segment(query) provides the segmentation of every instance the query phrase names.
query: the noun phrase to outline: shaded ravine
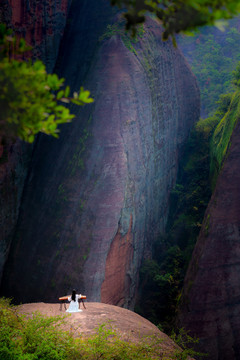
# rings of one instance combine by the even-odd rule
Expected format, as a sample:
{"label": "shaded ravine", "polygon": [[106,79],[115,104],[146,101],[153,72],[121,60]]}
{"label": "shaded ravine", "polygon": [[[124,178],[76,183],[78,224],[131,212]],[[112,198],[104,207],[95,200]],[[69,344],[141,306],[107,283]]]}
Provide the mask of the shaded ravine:
{"label": "shaded ravine", "polygon": [[213,360],[221,359],[236,360],[240,358],[240,323],[239,319],[240,311],[240,264],[239,260],[240,252],[240,171],[240,163],[239,138],[240,124],[238,120],[231,137],[230,146],[222,168],[219,174],[214,192],[207,209],[199,237],[186,275],[183,294],[183,303],[180,310],[179,319],[181,325],[199,338],[198,348],[209,354],[208,359]]}

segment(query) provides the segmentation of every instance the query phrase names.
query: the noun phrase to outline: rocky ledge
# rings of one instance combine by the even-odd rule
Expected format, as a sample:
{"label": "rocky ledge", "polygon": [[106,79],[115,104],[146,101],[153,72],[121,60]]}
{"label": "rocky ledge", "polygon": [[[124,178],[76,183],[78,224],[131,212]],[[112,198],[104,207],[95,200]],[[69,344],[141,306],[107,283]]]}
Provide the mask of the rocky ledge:
{"label": "rocky ledge", "polygon": [[[137,314],[129,310],[115,306],[101,303],[91,302],[86,302],[86,308],[82,312],[69,314],[66,318],[66,330],[74,331],[75,335],[82,334],[80,335],[89,336],[95,334],[99,325],[103,324],[111,323],[111,325],[121,337],[125,340],[137,342],[142,341],[148,337],[159,338],[164,356],[164,358],[172,356],[178,347],[170,338],[149,321]],[[60,311],[60,304],[54,304],[44,303],[31,303],[18,306],[18,313],[29,315],[37,311],[44,315],[51,316],[64,315],[66,311]]]}

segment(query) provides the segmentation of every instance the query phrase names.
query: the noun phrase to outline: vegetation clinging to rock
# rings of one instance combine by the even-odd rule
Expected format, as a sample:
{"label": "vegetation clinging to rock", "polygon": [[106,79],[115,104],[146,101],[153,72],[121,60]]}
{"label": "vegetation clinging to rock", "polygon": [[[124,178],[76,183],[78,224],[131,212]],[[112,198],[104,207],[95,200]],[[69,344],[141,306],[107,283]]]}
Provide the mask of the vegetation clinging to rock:
{"label": "vegetation clinging to rock", "polygon": [[212,186],[214,187],[220,170],[222,166],[225,157],[229,148],[231,136],[235,126],[239,118],[240,112],[240,92],[237,90],[234,94],[230,95],[230,94],[226,95],[229,101],[229,104],[223,116],[217,111],[215,115],[216,119],[218,117],[219,122],[214,132],[211,142],[211,168]]}

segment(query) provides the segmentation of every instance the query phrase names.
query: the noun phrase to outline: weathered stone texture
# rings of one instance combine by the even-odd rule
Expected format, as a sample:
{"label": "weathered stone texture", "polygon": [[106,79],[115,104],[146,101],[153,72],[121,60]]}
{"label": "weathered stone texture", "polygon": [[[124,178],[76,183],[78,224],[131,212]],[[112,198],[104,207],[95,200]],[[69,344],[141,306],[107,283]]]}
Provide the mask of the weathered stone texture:
{"label": "weathered stone texture", "polygon": [[129,268],[132,261],[133,255],[133,241],[132,226],[133,224],[132,217],[131,215],[129,227],[128,231],[126,235],[122,236],[119,228],[112,242],[107,256],[105,268],[105,278],[102,284],[101,289],[101,301],[106,304],[110,303],[119,306],[123,306],[125,303],[128,296],[131,283],[131,279],[128,273]]}
{"label": "weathered stone texture", "polygon": [[145,253],[149,250],[156,235],[163,230],[167,219],[169,194],[175,182],[178,160],[178,150],[199,114],[199,94],[195,79],[180,52],[170,42],[162,42],[160,25],[149,19],[145,26],[143,37],[129,50],[119,35],[115,35],[101,43],[98,40],[112,15],[108,1],[103,0],[94,5],[96,11],[92,13],[93,1],[84,2],[84,12],[81,4],[74,2],[70,11],[71,18],[61,51],[58,68],[73,89],[77,89],[84,81],[85,87],[90,89],[95,101],[93,105],[76,110],[77,117],[71,125],[64,126],[59,140],[41,137],[36,145],[30,172],[25,190],[16,235],[6,270],[1,292],[13,296],[19,301],[54,300],[74,287],[87,294],[89,300],[106,302],[132,308],[134,304],[140,264]]}
{"label": "weathered stone texture", "polygon": [[[46,65],[48,71],[51,72],[54,68],[59,48],[61,37],[62,37],[66,22],[68,10],[71,0],[31,0],[33,1],[25,0],[8,0],[11,11],[11,18],[10,22],[17,36],[24,38],[27,44],[33,47],[33,54],[35,58],[41,58]],[[7,19],[9,22],[9,15]]]}
{"label": "weathered stone texture", "polygon": [[231,146],[217,181],[216,187],[208,207],[202,227],[185,280],[183,299],[184,303],[180,317],[181,325],[187,328],[200,339],[199,349],[209,354],[208,360],[236,360],[240,358],[240,233],[240,140],[239,136],[240,130],[240,123],[238,122],[231,139]]}
{"label": "weathered stone texture", "polygon": [[12,13],[10,5],[8,0],[3,0],[1,1],[0,12],[0,22],[10,24],[11,22],[11,15]]}

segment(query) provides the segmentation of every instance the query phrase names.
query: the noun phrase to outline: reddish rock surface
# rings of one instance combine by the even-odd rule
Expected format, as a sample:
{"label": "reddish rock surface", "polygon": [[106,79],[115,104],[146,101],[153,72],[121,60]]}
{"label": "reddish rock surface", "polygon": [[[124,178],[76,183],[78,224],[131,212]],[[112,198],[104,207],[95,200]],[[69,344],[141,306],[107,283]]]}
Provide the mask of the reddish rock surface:
{"label": "reddish rock surface", "polygon": [[167,219],[169,195],[175,182],[178,165],[178,148],[183,143],[199,113],[199,94],[195,79],[183,57],[170,41],[162,42],[159,24],[149,19],[145,26],[145,32],[136,44],[127,47],[118,34],[99,43],[99,37],[105,31],[110,10],[108,1],[100,1],[94,5],[96,12],[91,11],[93,4],[89,1],[81,14],[81,4],[74,2],[70,11],[72,20],[64,37],[60,57],[59,70],[73,89],[78,89],[84,79],[85,87],[90,89],[95,101],[93,105],[76,110],[77,117],[72,124],[64,127],[59,140],[40,137],[35,148],[28,180],[25,189],[18,223],[1,290],[2,294],[13,297],[22,302],[39,300],[54,301],[60,293],[66,293],[73,287],[87,294],[90,301],[104,301],[130,308],[134,306],[140,265],[144,256],[151,251],[152,241],[164,228]]}
{"label": "reddish rock surface", "polygon": [[218,179],[215,190],[210,201],[201,230],[185,280],[183,299],[184,303],[180,316],[181,324],[188,329],[200,339],[199,349],[209,354],[208,360],[236,360],[240,358],[240,233],[240,123],[238,122],[231,139],[231,146]]}
{"label": "reddish rock surface", "polygon": [[65,27],[68,10],[71,0],[35,0],[22,2],[22,0],[8,0],[8,5],[6,0],[4,0],[4,11],[2,10],[3,15],[2,16],[6,22],[12,26],[17,36],[25,39],[27,44],[33,47],[33,52],[34,56],[42,59],[46,64],[48,71],[52,71],[56,60],[62,35]]}
{"label": "reddish rock surface", "polygon": [[101,291],[101,299],[103,303],[110,304],[114,304],[119,306],[123,306],[127,297],[129,292],[131,279],[128,279],[127,275],[132,261],[133,255],[133,241],[132,226],[133,224],[132,217],[131,215],[130,220],[129,228],[127,234],[124,236],[121,235],[120,229],[118,229],[117,233],[112,242],[110,248],[106,261],[105,272],[105,278],[102,284]]}

